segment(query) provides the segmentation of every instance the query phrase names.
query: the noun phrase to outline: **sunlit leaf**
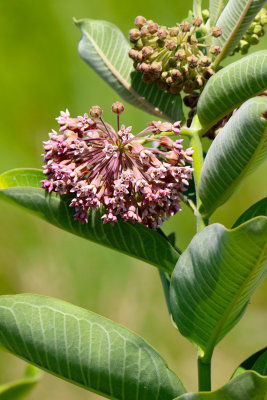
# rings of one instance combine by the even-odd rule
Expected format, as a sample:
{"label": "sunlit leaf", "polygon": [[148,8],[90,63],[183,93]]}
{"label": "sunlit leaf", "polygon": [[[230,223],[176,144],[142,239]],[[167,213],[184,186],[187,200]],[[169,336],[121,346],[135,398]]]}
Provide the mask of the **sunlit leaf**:
{"label": "sunlit leaf", "polygon": [[266,376],[267,374],[267,347],[265,347],[252,355],[247,359],[238,367],[233,375],[233,377],[237,376],[249,370],[252,370],[257,372],[262,375]]}
{"label": "sunlit leaf", "polygon": [[185,391],[179,379],[168,367],[160,355],[140,337],[123,327],[105,318],[91,312],[56,299],[34,295],[0,296],[0,341],[9,351],[49,372],[74,384],[112,399],[143,400],[171,400]]}
{"label": "sunlit leaf", "polygon": [[190,393],[185,394],[178,397],[174,400],[264,400],[267,390],[267,377],[264,377],[254,372],[246,372],[243,374],[238,376],[232,380],[222,387],[212,392]]}
{"label": "sunlit leaf", "polygon": [[181,256],[172,275],[170,293],[171,308],[174,321],[183,335],[200,347],[202,356],[204,362],[210,359],[215,346],[236,324],[243,314],[252,295],[264,277],[267,271],[267,217],[258,217],[232,230],[228,230],[221,224],[211,224],[194,237],[188,247]]}
{"label": "sunlit leaf", "polygon": [[147,228],[140,224],[134,224],[120,220],[117,224],[103,224],[101,217],[103,213],[99,210],[89,212],[88,224],[83,224],[79,221],[74,221],[73,215],[74,213],[73,207],[69,207],[70,200],[68,196],[59,196],[54,193],[48,194],[45,190],[40,188],[40,181],[45,178],[41,170],[35,169],[17,169],[6,172],[0,176],[0,199],[8,200],[32,212],[36,215],[56,226],[67,231],[82,237],[113,249],[143,260],[165,271],[172,272],[179,255],[175,249],[165,237],[164,234]]}
{"label": "sunlit leaf", "polygon": [[128,52],[131,47],[120,30],[114,25],[106,21],[102,21],[86,19],[75,21],[82,34],[81,40],[79,44],[79,53],[86,63],[125,100],[135,106],[140,108],[145,111],[158,117],[174,121],[183,120],[182,101],[180,95],[175,95],[164,92],[158,88],[157,83],[149,84],[143,82],[141,74],[135,71],[133,67],[133,61],[128,57]]}
{"label": "sunlit leaf", "polygon": [[197,110],[200,122],[204,126],[213,126],[214,124],[250,98],[262,93],[267,87],[267,50],[254,53],[235,62],[218,71],[214,76],[210,78],[201,95],[198,103]]}
{"label": "sunlit leaf", "polygon": [[224,0],[209,0],[209,4],[210,18],[209,22],[211,27],[215,25],[224,7]]}
{"label": "sunlit leaf", "polygon": [[243,179],[255,170],[262,162],[266,160],[267,150],[267,99],[262,97],[258,97],[249,100],[240,107],[239,109],[230,119],[214,140],[208,152],[204,162],[200,177],[199,188],[199,193],[202,203],[201,211],[205,214],[210,215],[217,207],[221,205],[231,196]]}

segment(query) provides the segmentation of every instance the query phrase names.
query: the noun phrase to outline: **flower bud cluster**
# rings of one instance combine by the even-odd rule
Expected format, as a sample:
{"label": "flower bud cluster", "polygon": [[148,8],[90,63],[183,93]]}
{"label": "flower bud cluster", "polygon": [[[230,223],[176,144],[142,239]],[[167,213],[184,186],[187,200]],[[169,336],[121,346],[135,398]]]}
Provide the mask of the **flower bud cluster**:
{"label": "flower bud cluster", "polygon": [[[88,222],[88,214],[90,209],[104,208],[106,212],[103,216],[103,222],[116,223],[119,217],[126,221],[138,222],[150,228],[155,229],[165,220],[181,209],[180,203],[192,172],[192,167],[186,164],[192,162],[192,149],[183,150],[182,139],[172,140],[168,135],[179,135],[180,129],[180,121],[173,124],[167,122],[153,121],[141,132],[134,136],[131,132],[132,127],[120,126],[119,118],[125,107],[119,102],[112,104],[112,110],[117,116],[118,129],[116,130],[102,119],[102,109],[98,106],[91,107],[90,116],[86,114],[71,119],[68,109],[57,118],[60,127],[58,133],[53,130],[48,141],[44,142],[44,173],[48,177],[42,181],[42,187],[49,192],[53,191],[62,194],[72,194],[73,198],[69,206],[76,208],[74,218],[79,220],[83,223]],[[148,142],[158,144],[152,148],[143,145]]]}
{"label": "flower bud cluster", "polygon": [[157,81],[158,85],[162,90],[166,90],[171,93],[178,93],[183,90],[186,93],[190,93],[195,90],[200,89],[214,72],[211,67],[211,58],[207,56],[208,52],[211,57],[220,54],[220,46],[209,46],[205,44],[205,39],[211,36],[218,37],[223,33],[219,27],[213,27],[208,35],[200,36],[203,29],[203,20],[199,17],[193,18],[192,23],[185,21],[174,27],[168,28],[159,25],[151,20],[146,20],[143,16],[138,16],[135,20],[136,28],[130,29],[129,36],[130,41],[134,46],[129,52],[129,57],[133,59],[135,69],[142,73],[142,78],[145,82],[149,83]]}
{"label": "flower bud cluster", "polygon": [[251,45],[255,45],[259,43],[260,37],[262,37],[265,33],[264,27],[267,23],[267,9],[263,8],[262,8],[258,14],[257,14],[249,28],[238,44],[230,55],[234,55],[234,54],[239,52],[242,54],[247,54],[249,49]]}

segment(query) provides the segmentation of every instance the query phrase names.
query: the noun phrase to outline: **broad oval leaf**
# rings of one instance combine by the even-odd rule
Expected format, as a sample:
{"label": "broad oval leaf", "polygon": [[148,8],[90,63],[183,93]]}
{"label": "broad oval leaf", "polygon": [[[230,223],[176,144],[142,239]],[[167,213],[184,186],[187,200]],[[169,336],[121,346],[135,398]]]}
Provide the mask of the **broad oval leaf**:
{"label": "broad oval leaf", "polygon": [[235,223],[232,228],[234,228],[249,220],[250,219],[260,216],[266,216],[267,218],[267,196],[256,203],[254,204],[241,215]]}
{"label": "broad oval leaf", "polygon": [[229,65],[217,72],[214,76],[210,78],[201,95],[197,106],[197,110],[200,122],[204,126],[212,126],[226,115],[250,98],[262,93],[267,87],[267,50],[263,50],[247,56]]}
{"label": "broad oval leaf", "polygon": [[168,367],[160,355],[139,336],[115,323],[101,316],[59,300],[35,295],[0,296],[0,342],[10,351],[16,355],[65,380],[112,399],[143,400],[157,399],[164,400],[171,400],[176,396],[186,392],[179,379]]}
{"label": "broad oval leaf", "polygon": [[267,375],[267,347],[265,347],[252,355],[241,364],[236,370],[233,375],[233,378],[249,370],[253,370],[262,375],[265,376]]}
{"label": "broad oval leaf", "polygon": [[222,50],[215,63],[216,64],[228,55],[234,49],[245,33],[248,29],[254,18],[260,10],[265,4],[266,0],[230,0],[227,4],[219,18],[216,25],[222,29],[222,35],[217,38],[213,38],[213,44],[220,46]]}
{"label": "broad oval leaf", "polygon": [[187,393],[176,398],[175,400],[241,400],[264,400],[267,390],[267,377],[264,377],[254,372],[250,371],[238,376],[232,380],[222,387],[214,391],[210,392],[191,393]]}
{"label": "broad oval leaf", "polygon": [[210,13],[209,24],[211,27],[215,26],[218,19],[224,7],[224,0],[209,0],[209,9]]}
{"label": "broad oval leaf", "polygon": [[42,375],[40,370],[35,367],[31,365],[28,365],[22,378],[16,381],[6,384],[0,385],[0,400],[21,400],[25,398],[31,391],[39,381]]}
{"label": "broad oval leaf", "polygon": [[220,224],[213,224],[207,227],[195,236],[179,260],[172,275],[170,293],[170,301],[173,318],[182,335],[186,337],[200,347],[204,363],[210,360],[214,347],[240,319],[253,293],[264,277],[267,271],[267,217],[258,217],[233,230],[228,230]]}
{"label": "broad oval leaf", "polygon": [[182,100],[180,95],[175,95],[167,93],[158,88],[157,83],[149,84],[142,81],[141,74],[134,70],[132,60],[129,58],[128,53],[130,46],[122,33],[115,25],[105,21],[86,19],[75,21],[82,34],[81,40],[79,44],[79,53],[83,60],[121,96],[125,100],[135,106],[149,113],[168,120],[173,121],[183,120]]}
{"label": "broad oval leaf", "polygon": [[120,221],[113,226],[110,224],[103,224],[102,215],[100,210],[91,211],[88,220],[88,224],[82,224],[78,221],[74,221],[73,215],[74,211],[69,205],[70,199],[66,196],[59,196],[54,193],[48,194],[45,190],[40,188],[40,180],[44,179],[43,171],[36,169],[15,169],[0,175],[0,199],[8,200],[32,212],[36,215],[56,226],[62,229],[97,243],[145,261],[165,271],[170,272],[172,271],[179,256],[176,250],[162,233],[147,228],[140,224],[136,224]]}
{"label": "broad oval leaf", "polygon": [[252,172],[266,159],[267,151],[267,99],[260,97],[247,100],[240,108],[230,119],[214,140],[206,156],[200,176],[199,189],[199,195],[202,201],[201,212],[208,215],[212,214],[214,210],[228,199],[236,189],[241,182],[243,178]]}

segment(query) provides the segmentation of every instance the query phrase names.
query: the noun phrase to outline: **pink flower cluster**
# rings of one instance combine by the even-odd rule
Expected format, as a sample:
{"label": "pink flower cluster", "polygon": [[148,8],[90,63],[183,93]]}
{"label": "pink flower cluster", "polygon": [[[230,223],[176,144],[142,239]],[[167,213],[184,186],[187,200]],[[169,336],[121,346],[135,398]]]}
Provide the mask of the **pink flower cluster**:
{"label": "pink flower cluster", "polygon": [[[75,218],[88,223],[88,213],[91,208],[95,209],[103,206],[106,211],[102,218],[104,223],[108,222],[115,223],[119,215],[125,220],[141,223],[150,228],[155,229],[165,220],[181,209],[180,204],[185,189],[191,176],[192,168],[185,163],[192,163],[192,149],[183,150],[182,139],[172,141],[165,133],[173,133],[178,135],[180,131],[180,122],[173,123],[152,121],[147,128],[135,136],[131,132],[132,127],[120,126],[119,114],[124,110],[122,103],[117,102],[112,105],[112,111],[117,114],[117,131],[101,118],[102,111],[100,107],[95,106],[90,109],[90,117],[86,114],[71,119],[68,109],[57,118],[60,127],[59,134],[53,130],[48,141],[44,142],[44,173],[48,177],[42,183],[42,187],[50,192],[54,191],[60,194],[73,193],[73,199],[70,206],[75,208]],[[143,145],[148,142],[153,142],[156,147],[148,148]]]}

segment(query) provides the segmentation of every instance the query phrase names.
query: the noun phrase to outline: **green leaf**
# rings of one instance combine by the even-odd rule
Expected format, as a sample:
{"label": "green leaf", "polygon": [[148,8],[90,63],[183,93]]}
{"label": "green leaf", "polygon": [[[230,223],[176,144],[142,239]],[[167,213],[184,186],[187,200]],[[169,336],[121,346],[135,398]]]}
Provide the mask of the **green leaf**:
{"label": "green leaf", "polygon": [[217,38],[213,38],[213,45],[219,45],[222,50],[220,54],[215,61],[215,65],[218,65],[221,60],[231,53],[248,29],[254,18],[260,10],[265,4],[266,0],[230,0],[227,4],[219,18],[216,25],[222,29],[222,35]]}
{"label": "green leaf", "polygon": [[112,399],[143,400],[157,399],[164,400],[170,400],[186,391],[177,376],[169,369],[160,355],[139,336],[115,323],[101,316],[59,300],[35,295],[0,296],[0,341],[9,351],[51,373],[72,383]]}
{"label": "green leaf", "polygon": [[133,61],[128,57],[128,52],[131,47],[120,30],[114,25],[106,21],[102,21],[87,19],[83,19],[75,22],[80,29],[82,34],[81,40],[79,44],[79,53],[83,60],[107,83],[125,100],[135,106],[149,113],[168,120],[173,121],[183,120],[182,100],[180,95],[175,95],[164,92],[158,88],[157,83],[149,84],[143,82],[140,73],[136,72],[133,67]]}
{"label": "green leaf", "polygon": [[210,392],[191,393],[187,393],[176,398],[175,400],[241,400],[264,400],[267,390],[267,378],[260,375],[254,372],[246,372],[232,380],[222,387],[214,391]]}
{"label": "green leaf", "polygon": [[234,228],[249,220],[258,216],[266,216],[267,218],[267,196],[256,203],[254,204],[240,216],[233,226],[232,228]]}
{"label": "green leaf", "polygon": [[260,374],[266,376],[267,374],[267,347],[265,347],[252,355],[241,364],[236,370],[233,375],[233,377],[235,377],[249,370],[251,370],[255,371]]}
{"label": "green leaf", "polygon": [[103,213],[100,210],[90,211],[88,220],[88,224],[81,224],[80,221],[74,221],[73,215],[74,213],[73,207],[69,208],[70,197],[66,196],[59,196],[54,193],[48,194],[45,190],[40,188],[40,180],[44,179],[43,171],[36,169],[15,169],[0,175],[0,199],[11,201],[14,204],[19,205],[50,223],[62,229],[87,239],[132,256],[147,262],[165,271],[170,272],[172,271],[179,256],[176,250],[162,233],[149,229],[138,223],[134,224],[120,220],[117,224],[103,224],[101,217]]}
{"label": "green leaf", "polygon": [[210,78],[199,99],[197,110],[200,122],[204,126],[212,126],[226,115],[250,98],[262,93],[267,87],[267,51],[265,50],[251,54],[225,67]]}
{"label": "green leaf", "polygon": [[224,0],[209,0],[209,4],[210,18],[209,20],[210,24],[211,27],[215,26],[218,19],[224,7]]}
{"label": "green leaf", "polygon": [[172,275],[170,293],[170,299],[173,318],[182,335],[186,337],[200,347],[203,364],[210,359],[215,345],[234,327],[241,317],[253,293],[264,277],[267,271],[267,217],[258,217],[233,230],[229,230],[220,224],[213,224],[207,227],[195,236],[179,260]]}
{"label": "green leaf", "polygon": [[38,382],[41,377],[41,372],[35,367],[31,365],[28,365],[22,378],[14,382],[6,384],[0,385],[0,400],[19,400],[24,399],[28,395]]}
{"label": "green leaf", "polygon": [[266,159],[267,151],[267,99],[260,97],[247,100],[230,119],[214,140],[206,156],[200,176],[199,189],[199,193],[202,203],[201,212],[208,215],[212,214],[215,209],[226,201],[233,193],[244,178],[252,172]]}

